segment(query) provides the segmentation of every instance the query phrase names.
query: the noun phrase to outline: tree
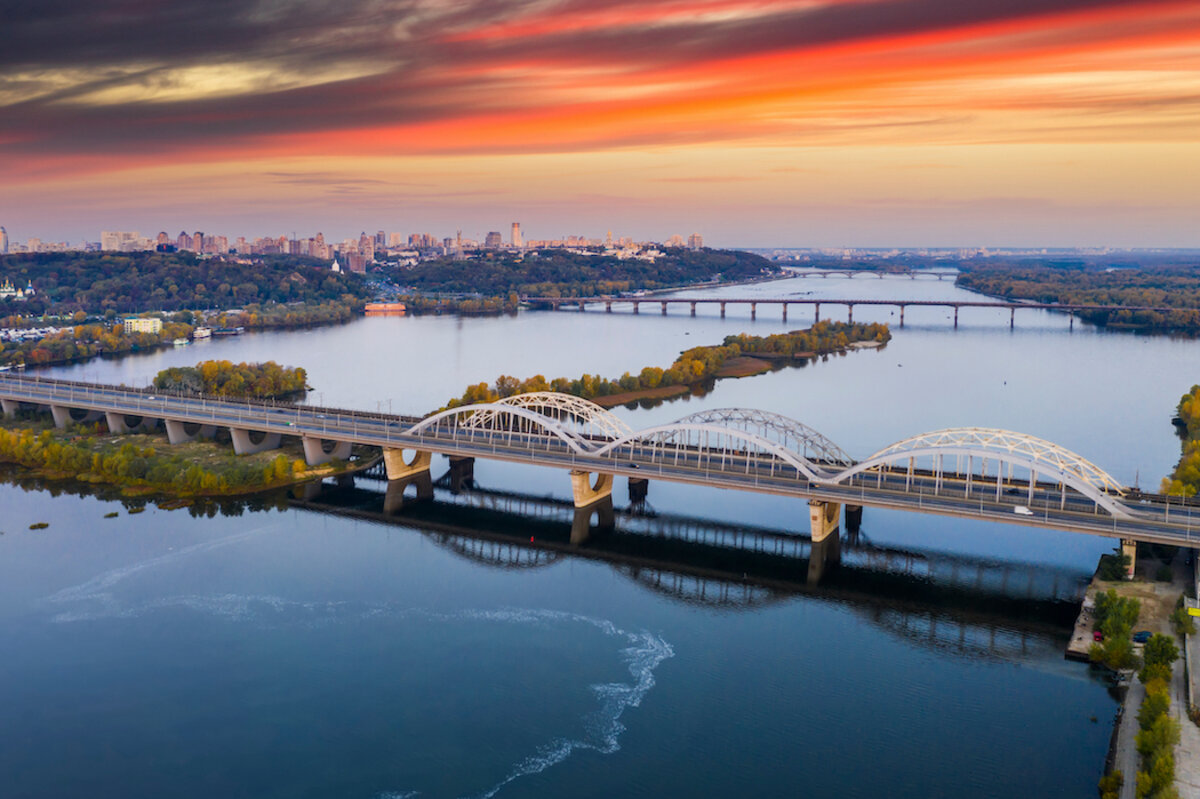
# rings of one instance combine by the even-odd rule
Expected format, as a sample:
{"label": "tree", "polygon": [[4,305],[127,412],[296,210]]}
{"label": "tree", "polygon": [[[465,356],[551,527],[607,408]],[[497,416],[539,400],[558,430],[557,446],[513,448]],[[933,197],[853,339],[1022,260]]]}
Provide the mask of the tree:
{"label": "tree", "polygon": [[1179,658],[1179,650],[1175,642],[1170,636],[1155,634],[1145,644],[1143,654],[1144,660],[1147,666],[1156,665],[1164,665],[1169,667],[1173,662]]}

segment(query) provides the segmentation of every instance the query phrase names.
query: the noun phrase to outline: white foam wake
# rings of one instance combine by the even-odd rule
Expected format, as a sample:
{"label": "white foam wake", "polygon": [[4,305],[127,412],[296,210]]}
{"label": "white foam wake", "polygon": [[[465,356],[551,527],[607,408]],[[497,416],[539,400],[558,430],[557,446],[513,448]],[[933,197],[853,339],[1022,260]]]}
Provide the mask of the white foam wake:
{"label": "white foam wake", "polygon": [[[655,683],[654,672],[662,661],[675,655],[668,641],[647,631],[630,632],[608,620],[548,609],[514,609],[468,610],[449,613],[398,607],[390,603],[335,601],[299,601],[272,595],[248,595],[229,593],[209,595],[192,594],[161,597],[138,604],[123,604],[111,591],[117,584],[139,572],[242,541],[267,528],[258,529],[199,544],[105,572],[81,584],[61,590],[43,600],[48,605],[66,607],[51,618],[56,623],[78,622],[107,618],[132,618],[163,609],[181,608],[226,618],[233,622],[317,626],[353,620],[411,617],[447,622],[472,620],[508,624],[536,624],[567,623],[591,626],[627,644],[620,652],[632,680],[591,685],[599,706],[584,717],[586,735],[582,738],[553,738],[513,765],[502,781],[471,796],[475,799],[490,799],[515,780],[542,772],[567,759],[574,752],[588,749],[607,755],[620,750],[619,739],[625,727],[620,720],[627,709],[637,707]],[[414,799],[420,792],[411,790],[381,792],[376,799]]]}

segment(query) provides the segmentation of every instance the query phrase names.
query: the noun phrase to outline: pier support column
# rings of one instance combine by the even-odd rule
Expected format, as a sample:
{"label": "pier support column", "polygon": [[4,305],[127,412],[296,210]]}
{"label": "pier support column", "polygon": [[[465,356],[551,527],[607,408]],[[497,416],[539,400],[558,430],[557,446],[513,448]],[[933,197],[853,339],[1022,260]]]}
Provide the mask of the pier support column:
{"label": "pier support column", "polygon": [[65,429],[72,421],[70,414],[70,409],[64,406],[56,405],[51,405],[50,407],[55,426],[60,429]]}
{"label": "pier support column", "polygon": [[1073,332],[1074,322],[1074,313],[1069,311],[1069,330]]}
{"label": "pier support column", "polygon": [[814,305],[814,323],[820,322],[820,303],[816,302]]}
{"label": "pier support column", "polygon": [[253,454],[279,448],[281,441],[281,435],[277,433],[266,432],[241,428],[230,427],[230,432],[235,454],[240,455]]}
{"label": "pier support column", "polygon": [[632,305],[633,305],[633,313],[635,314],[639,314],[640,303],[639,303],[635,301]]}
{"label": "pier support column", "polygon": [[1121,553],[1129,558],[1129,564],[1126,579],[1132,580],[1134,576],[1136,564],[1137,544],[1136,540],[1121,539]]}
{"label": "pier support column", "polygon": [[572,484],[574,504],[576,508],[588,507],[600,500],[611,497],[614,478],[611,473],[598,473],[595,482],[591,481],[589,472],[582,470],[571,470],[570,475]]}
{"label": "pier support column", "polygon": [[[193,441],[199,438],[212,439],[215,434],[215,427],[211,425],[204,425],[168,419],[164,421],[169,443],[178,444]],[[110,433],[114,431],[111,418],[109,424]],[[118,423],[124,423],[119,418]]]}
{"label": "pier support column", "polygon": [[786,302],[782,304],[782,322],[786,323],[788,319],[788,305]]}
{"label": "pier support column", "polygon": [[860,505],[850,505],[848,503],[845,507],[845,524],[848,532],[856,532],[861,528],[861,524],[863,513],[863,507]]}
{"label": "pier support column", "polygon": [[838,530],[841,507],[840,503],[818,500],[809,500],[811,538],[814,544],[823,541]]}
{"label": "pier support column", "polygon": [[756,310],[757,302],[750,302],[751,310],[751,318],[752,320],[756,319]]}
{"label": "pier support column", "polygon": [[16,416],[20,408],[20,403],[14,400],[4,399],[0,401],[0,409],[2,409],[3,417],[12,418]]}
{"label": "pier support column", "polygon": [[429,472],[433,454],[429,451],[415,450],[411,461],[405,461],[402,449],[383,448],[383,452],[385,468],[389,482],[404,479],[412,475]]}
{"label": "pier support column", "polygon": [[957,329],[958,325],[959,306],[954,306],[954,329]]}
{"label": "pier support column", "polygon": [[[433,498],[434,492],[431,473],[427,470],[422,472],[415,472],[398,479],[389,479],[384,499],[384,513],[390,515],[398,512],[407,504],[429,500]],[[405,493],[410,486],[415,488],[415,497],[406,500]]]}
{"label": "pier support column", "polygon": [[854,308],[853,304],[848,304],[847,309],[848,307],[848,323],[853,325],[853,308]]}
{"label": "pier support column", "polygon": [[628,493],[629,501],[634,504],[639,504],[644,503],[648,495],[648,480],[644,478],[629,477],[628,480]]}
{"label": "pier support column", "polygon": [[605,311],[608,313],[612,313],[612,303],[610,302],[606,302],[605,305]]}
{"label": "pier support column", "polygon": [[900,307],[900,317],[899,319],[901,329],[904,327],[905,319],[905,305],[901,304]]}
{"label": "pier support column", "polygon": [[1010,309],[1010,330],[1015,328],[1015,308]]}
{"label": "pier support column", "polygon": [[310,466],[317,466],[328,462],[336,458],[343,461],[348,460],[351,454],[351,443],[347,441],[333,441],[305,435],[301,439],[306,462]]}
{"label": "pier support column", "polygon": [[693,318],[696,316],[697,302],[690,302],[690,314]]}
{"label": "pier support column", "polygon": [[726,316],[726,303],[721,301],[719,305],[720,307],[720,316],[723,320]]}
{"label": "pier support column", "polygon": [[474,467],[475,459],[471,457],[464,457],[453,456],[449,457],[450,470],[449,474],[450,480],[450,489],[452,493],[459,494],[465,489],[470,489],[474,487]]}
{"label": "pier support column", "polygon": [[660,303],[661,307],[661,312],[663,316],[666,316],[668,311],[668,302],[664,301]]}

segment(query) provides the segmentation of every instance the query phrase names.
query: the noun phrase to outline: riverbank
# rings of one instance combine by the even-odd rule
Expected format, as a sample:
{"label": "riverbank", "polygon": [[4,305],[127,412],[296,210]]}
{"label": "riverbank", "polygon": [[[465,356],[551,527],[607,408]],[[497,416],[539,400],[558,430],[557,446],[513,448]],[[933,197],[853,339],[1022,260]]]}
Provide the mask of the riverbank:
{"label": "riverbank", "polygon": [[119,486],[124,496],[163,494],[182,498],[239,496],[353,472],[371,465],[360,456],[356,461],[333,461],[317,466],[307,466],[299,441],[287,441],[278,449],[247,455],[235,455],[221,430],[216,439],[172,444],[161,434],[147,433],[110,434],[102,423],[83,423],[61,430],[40,419],[6,419],[0,427],[0,462],[18,465],[36,475],[51,480],[70,480]]}

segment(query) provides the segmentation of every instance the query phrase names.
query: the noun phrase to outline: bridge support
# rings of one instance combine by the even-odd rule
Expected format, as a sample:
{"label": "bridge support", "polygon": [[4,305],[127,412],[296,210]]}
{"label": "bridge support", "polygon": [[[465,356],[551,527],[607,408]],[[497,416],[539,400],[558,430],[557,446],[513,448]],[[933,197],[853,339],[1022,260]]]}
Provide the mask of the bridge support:
{"label": "bridge support", "polygon": [[570,537],[570,544],[577,545],[585,542],[592,536],[592,527],[591,520],[594,514],[597,519],[596,528],[597,532],[607,532],[612,530],[615,525],[615,514],[610,496],[584,508],[576,508],[574,515]]}
{"label": "bridge support", "polygon": [[814,323],[818,323],[820,320],[820,303],[816,302],[814,305]]}
{"label": "bridge support", "polygon": [[247,429],[230,427],[230,432],[235,454],[240,455],[253,454],[279,448],[281,441],[281,434]]}
{"label": "bridge support", "polygon": [[389,482],[405,479],[413,475],[429,472],[432,459],[432,453],[428,451],[416,450],[410,461],[405,461],[402,449],[383,448],[383,452],[385,468]]}
{"label": "bridge support", "polygon": [[310,466],[315,466],[323,464],[335,459],[348,460],[351,454],[351,443],[347,441],[332,441],[304,435],[301,439],[306,462]]}
{"label": "bridge support", "polygon": [[590,480],[590,473],[582,470],[571,470],[570,475],[572,484],[574,504],[576,508],[584,508],[606,498],[611,499],[614,476],[609,473],[599,473],[594,483]]}
{"label": "bridge support", "polygon": [[668,302],[664,301],[660,303],[661,307],[661,312],[663,316],[666,316],[668,312]]}
{"label": "bridge support", "polygon": [[697,304],[696,302],[690,302],[690,314],[693,318],[696,316]]}
{"label": "bridge support", "polygon": [[1010,330],[1015,329],[1015,307],[1010,310]]}
{"label": "bridge support", "polygon": [[606,313],[612,313],[612,304],[609,300],[609,302],[605,302],[605,309]]}
{"label": "bridge support", "polygon": [[644,478],[629,477],[628,480],[628,493],[629,501],[635,504],[644,503],[648,495],[648,480]]}
{"label": "bridge support", "polygon": [[636,302],[632,302],[633,308],[633,313],[635,314],[639,314],[640,303]]}
{"label": "bridge support", "polygon": [[900,327],[903,328],[905,321],[905,305],[902,304],[899,306],[900,310],[900,315],[899,319]]}
{"label": "bridge support", "polygon": [[820,543],[838,530],[841,507],[840,503],[817,500],[809,500],[811,538],[814,544]]}
{"label": "bridge support", "polygon": [[[398,479],[389,479],[384,499],[384,513],[389,515],[399,512],[405,505],[428,500],[433,498],[434,494],[432,479],[430,472],[426,470],[422,472],[415,472]],[[404,495],[410,486],[415,488],[415,498],[406,500]]]}
{"label": "bridge support", "polygon": [[788,305],[785,301],[782,305],[782,320],[785,324],[788,319]]}
{"label": "bridge support", "polygon": [[20,403],[14,400],[4,399],[0,401],[0,409],[2,409],[3,417],[12,418],[16,416],[20,408]]}
{"label": "bridge support", "polygon": [[1137,540],[1121,539],[1121,553],[1129,558],[1129,564],[1126,579],[1132,580],[1135,574],[1137,547]]}
{"label": "bridge support", "polygon": [[474,488],[474,467],[475,459],[471,457],[449,456],[450,470],[449,474],[450,480],[450,489],[452,493],[459,494],[465,489]]}
{"label": "bridge support", "polygon": [[[196,440],[198,438],[213,438],[215,434],[215,427],[211,425],[203,425],[192,423],[187,423],[175,420],[166,419],[164,421],[169,443],[173,444],[179,444]],[[112,420],[109,420],[109,430],[113,430]],[[118,419],[118,424],[123,420]]]}
{"label": "bridge support", "polygon": [[719,302],[720,310],[720,318],[724,319],[726,316],[726,302]]}
{"label": "bridge support", "polygon": [[853,308],[854,308],[853,304],[847,304],[848,312],[848,323],[853,325]]}
{"label": "bridge support", "polygon": [[757,302],[750,302],[751,309],[751,313],[750,315],[752,320],[756,320],[756,312]]}
{"label": "bridge support", "polygon": [[959,308],[956,304],[954,307],[954,329],[958,329],[958,322]]}
{"label": "bridge support", "polygon": [[863,507],[860,505],[851,505],[847,504],[845,507],[845,523],[847,532],[856,532],[861,528],[861,524],[863,513]]}

